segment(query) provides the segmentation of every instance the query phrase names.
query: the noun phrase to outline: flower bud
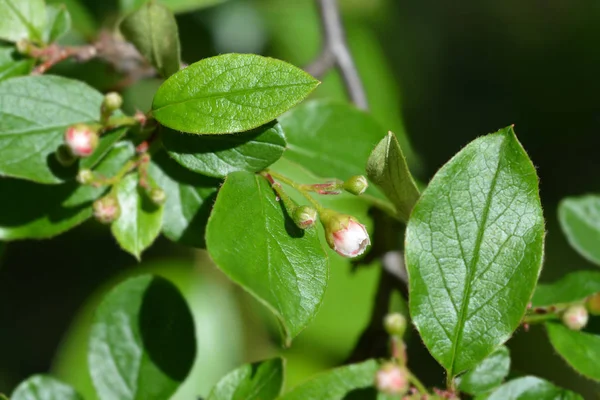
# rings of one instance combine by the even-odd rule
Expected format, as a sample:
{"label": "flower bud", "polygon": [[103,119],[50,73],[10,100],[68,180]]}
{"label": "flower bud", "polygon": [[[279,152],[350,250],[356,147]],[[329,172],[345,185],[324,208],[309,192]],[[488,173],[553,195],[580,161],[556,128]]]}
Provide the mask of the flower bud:
{"label": "flower bud", "polygon": [[99,221],[104,224],[110,224],[118,218],[120,214],[120,208],[118,200],[115,195],[110,194],[97,200],[93,204],[93,213],[95,218]]}
{"label": "flower bud", "polygon": [[63,166],[67,167],[72,165],[77,159],[77,157],[73,155],[70,148],[67,145],[63,144],[57,148],[55,155],[58,162]]}
{"label": "flower bud", "polygon": [[15,46],[18,52],[23,55],[29,55],[29,52],[30,54],[32,48],[32,44],[27,39],[23,38],[15,42]]}
{"label": "flower bud", "polygon": [[392,395],[402,395],[408,392],[409,388],[409,379],[408,372],[405,367],[399,366],[393,363],[386,363],[377,371],[375,381],[376,388],[381,392]]}
{"label": "flower bud", "polygon": [[66,129],[65,136],[65,141],[71,152],[74,156],[81,157],[87,157],[91,155],[97,147],[99,138],[97,133],[93,128],[88,125],[82,124],[76,124]]}
{"label": "flower bud", "polygon": [[589,316],[586,307],[580,304],[569,306],[565,311],[562,316],[562,321],[569,329],[574,330],[580,330],[584,328],[587,324]]}
{"label": "flower bud", "polygon": [[325,234],[328,245],[339,254],[345,257],[355,257],[363,254],[370,242],[369,236],[365,226],[361,224],[352,216],[338,213],[332,210],[323,210],[320,215],[321,221],[325,230]]}
{"label": "flower bud", "polygon": [[83,169],[78,172],[76,179],[79,183],[84,184],[88,184],[92,183],[94,179],[94,175],[92,171],[89,169]]}
{"label": "flower bud", "polygon": [[402,337],[406,329],[407,323],[406,318],[402,314],[398,313],[392,313],[385,316],[384,321],[384,325],[385,329],[388,334],[393,336]]}
{"label": "flower bud", "polygon": [[304,205],[299,206],[294,210],[292,218],[297,226],[302,229],[306,229],[314,225],[314,224],[317,219],[317,211],[312,207]]}
{"label": "flower bud", "polygon": [[352,194],[356,195],[360,195],[364,193],[368,187],[368,182],[365,176],[358,175],[352,177],[345,181],[343,185],[343,189]]}
{"label": "flower bud", "polygon": [[102,110],[107,113],[110,113],[121,108],[122,104],[123,104],[123,100],[120,94],[115,92],[108,92],[104,97],[102,105]]}
{"label": "flower bud", "polygon": [[164,190],[160,188],[152,188],[149,193],[149,196],[153,203],[159,206],[163,204],[166,200],[166,194]]}
{"label": "flower bud", "polygon": [[588,312],[593,315],[600,315],[600,293],[596,293],[588,298],[586,305]]}

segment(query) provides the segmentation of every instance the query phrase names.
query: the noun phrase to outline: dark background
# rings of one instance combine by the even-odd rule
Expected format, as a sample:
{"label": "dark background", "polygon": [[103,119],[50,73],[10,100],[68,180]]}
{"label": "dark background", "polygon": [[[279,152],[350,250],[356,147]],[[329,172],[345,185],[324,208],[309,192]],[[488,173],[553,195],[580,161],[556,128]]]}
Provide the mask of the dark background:
{"label": "dark background", "polygon": [[[382,124],[405,137],[403,144],[414,172],[426,182],[443,163],[474,138],[511,124],[538,169],[542,199],[547,220],[546,260],[541,280],[553,280],[575,269],[594,268],[569,248],[556,220],[556,206],[563,197],[600,191],[600,78],[600,50],[600,3],[596,1],[536,0],[511,0],[491,2],[472,0],[453,2],[423,0],[341,0],[342,7],[352,49],[367,89],[372,111]],[[144,257],[142,265],[120,250],[105,228],[91,222],[51,241],[24,241],[7,244],[0,266],[0,392],[9,393],[19,381],[34,373],[50,371],[86,392],[87,378],[78,369],[85,358],[85,333],[93,303],[110,282],[125,274],[152,269],[169,276],[180,270],[180,285],[188,285],[188,301],[202,312],[205,331],[198,338],[206,347],[206,357],[200,362],[207,373],[198,375],[196,389],[203,394],[218,377],[241,362],[281,352],[288,358],[288,387],[325,368],[337,365],[347,356],[367,319],[378,271],[372,267],[354,275],[346,268],[332,268],[332,279],[323,310],[314,325],[301,335],[292,349],[280,351],[267,314],[219,275],[204,255],[160,240]],[[223,52],[253,52],[281,58],[303,67],[318,54],[320,35],[316,10],[311,0],[233,0],[198,11],[178,15],[184,60],[189,63]],[[518,373],[539,375],[592,398],[598,398],[599,387],[573,373],[551,349],[542,329],[535,327],[529,332],[519,331],[509,343],[514,368]],[[66,39],[75,44],[103,26],[109,27],[118,20],[118,1],[68,0],[69,7],[81,7],[74,19],[78,31]],[[77,66],[68,62],[50,72],[80,77],[103,91],[120,78],[107,65],[97,62]],[[138,108],[146,111],[158,80],[139,82],[124,93],[129,111]],[[426,352],[416,352],[410,363],[429,385],[443,385],[443,376]],[[328,74],[315,96],[345,98],[338,75]],[[600,332],[600,321],[592,320],[589,330]],[[219,328],[228,333],[219,339]],[[225,300],[215,303],[214,296],[220,296]]]}

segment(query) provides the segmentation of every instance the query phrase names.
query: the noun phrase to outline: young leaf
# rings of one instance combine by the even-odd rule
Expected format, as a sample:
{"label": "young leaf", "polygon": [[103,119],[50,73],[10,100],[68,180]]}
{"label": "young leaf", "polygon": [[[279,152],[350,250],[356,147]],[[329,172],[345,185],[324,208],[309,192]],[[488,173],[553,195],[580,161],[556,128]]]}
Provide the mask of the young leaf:
{"label": "young leaf", "polygon": [[[76,226],[92,216],[92,202],[103,194],[107,189],[103,187],[97,188],[89,186],[82,186],[75,182],[71,182],[58,185],[42,185],[27,181],[14,179],[0,179],[0,193],[10,193],[10,196],[0,196],[0,209],[12,211],[0,213],[0,240],[30,239],[41,239],[55,236]],[[113,176],[134,154],[134,147],[129,143],[123,142],[116,145],[111,151],[98,165],[95,171],[104,176]]]}
{"label": "young leaf", "polygon": [[398,216],[402,221],[407,222],[413,207],[420,195],[419,191],[413,178],[409,170],[404,155],[396,137],[391,131],[387,136],[380,141],[371,154],[368,160],[366,169],[368,177],[381,188],[394,205]]}
{"label": "young leaf", "polygon": [[449,378],[474,366],[491,353],[493,349],[507,340],[520,323],[532,294],[540,271],[543,253],[544,223],[538,191],[538,182],[535,169],[514,134],[511,126],[496,133],[474,140],[437,172],[413,210],[407,228],[405,249],[411,291],[410,312],[414,322],[430,352],[447,371]]}
{"label": "young leaf", "polygon": [[196,343],[192,315],[182,295],[176,287],[166,279],[150,275],[142,275],[125,281],[108,293],[96,311],[90,334],[88,353],[88,363],[91,377],[100,400],[168,399],[185,379],[192,367],[196,354]]}
{"label": "young leaf", "polygon": [[179,165],[168,157],[163,151],[153,156],[152,163],[149,169],[150,174],[158,186],[162,188],[167,194],[163,215],[163,223],[162,232],[166,237],[175,242],[186,245],[201,248],[205,247],[205,231],[212,206],[216,197],[217,188],[222,181],[190,172]]}
{"label": "young leaf", "polygon": [[164,206],[154,204],[139,184],[139,177],[138,173],[131,173],[123,178],[116,186],[116,193],[120,208],[120,215],[118,219],[112,223],[111,230],[114,236],[121,247],[139,260],[142,252],[153,243],[161,231]]}
{"label": "young leaf", "polygon": [[282,61],[251,54],[226,54],[204,59],[189,66],[170,77],[158,90],[153,101],[153,116],[162,124],[175,130],[192,133],[220,134],[246,131],[260,126],[274,119],[301,101],[318,85],[318,81],[300,69]]}
{"label": "young leaf", "polygon": [[28,75],[31,71],[35,62],[35,59],[19,59],[13,46],[0,45],[0,81],[13,77],[25,75]]}
{"label": "young leaf", "polygon": [[598,360],[600,360],[600,335],[596,335],[579,331],[574,331],[561,324],[555,323],[547,323],[546,327],[551,344],[555,349],[565,360],[568,364],[578,372],[587,377],[596,381],[600,381],[600,369],[598,365]]}
{"label": "young leaf", "polygon": [[[385,130],[369,115],[347,104],[328,101],[311,101],[295,108],[281,117],[280,122],[285,133],[288,144],[284,157],[299,164],[304,166],[316,175],[325,178],[334,178],[345,179],[355,175],[360,175],[364,174],[373,144],[379,142],[385,135]],[[385,196],[374,186],[370,186],[366,193],[385,200]]]}
{"label": "young leaf", "polygon": [[11,400],[83,400],[81,396],[70,386],[59,381],[51,377],[42,375],[35,375],[20,383],[11,396]]}
{"label": "young leaf", "polygon": [[564,198],[559,205],[558,212],[559,221],[563,231],[572,247],[575,249],[584,257],[595,264],[600,265],[600,196],[596,195],[585,195],[587,196]]}
{"label": "young leaf", "polygon": [[488,396],[482,397],[486,400],[584,400],[581,396],[576,393],[558,387],[549,382],[533,376],[525,376],[508,382],[498,388]]}
{"label": "young leaf", "polygon": [[2,16],[2,21],[0,24],[0,39],[12,42],[16,42],[22,39],[30,40],[38,43],[42,41],[42,35],[46,22],[46,13],[44,0],[0,0],[0,16]]}
{"label": "young leaf", "polygon": [[[331,400],[337,400],[354,398],[353,395],[357,395],[373,386],[376,373],[379,367],[378,363],[374,360],[370,360],[357,364],[353,364],[331,370],[321,374],[305,383],[298,386],[282,396],[279,400],[304,400],[308,399]],[[376,392],[372,390],[374,396]]]}
{"label": "young leaf", "polygon": [[510,369],[510,355],[507,346],[501,346],[473,368],[460,377],[460,381],[458,387],[460,391],[473,395],[488,392],[501,384],[508,374]]}
{"label": "young leaf", "polygon": [[184,135],[167,129],[162,136],[163,144],[170,156],[180,164],[190,170],[204,175],[221,178],[226,177],[230,172],[241,171],[257,172],[264,169],[279,159],[285,150],[286,143],[283,131],[278,123],[272,122],[253,130],[235,135],[204,136],[192,135]]}
{"label": "young leaf", "polygon": [[60,183],[76,174],[76,168],[64,168],[56,161],[55,151],[64,141],[64,133],[67,127],[74,124],[96,121],[100,119],[100,108],[103,96],[98,92],[82,82],[61,77],[44,75],[13,78],[0,82],[0,153],[0,175],[25,179],[47,184]]}
{"label": "young leaf", "polygon": [[157,70],[165,79],[180,70],[180,45],[177,24],[171,11],[166,7],[154,1],[150,1],[124,19],[121,24],[120,29],[127,40],[134,44],[138,50]]}
{"label": "young leaf", "polygon": [[71,17],[65,5],[49,5],[46,7],[47,21],[44,33],[44,41],[47,43],[52,43],[56,41],[67,33],[68,33],[71,28]]}
{"label": "young leaf", "polygon": [[538,284],[532,299],[532,307],[544,307],[556,304],[566,304],[581,301],[593,294],[600,292],[600,272],[594,271],[578,271],[569,274],[557,281],[551,284]]}
{"label": "young leaf", "polygon": [[219,381],[208,396],[207,400],[275,400],[279,395],[283,386],[284,372],[284,362],[282,358],[275,358],[270,360],[244,365],[228,374]]}
{"label": "young leaf", "polygon": [[281,323],[287,345],[314,317],[322,301],[327,283],[328,271],[328,260],[315,229],[299,230],[284,211],[282,204],[276,200],[276,196],[267,180],[250,172],[234,172],[228,176],[220,190],[208,223],[206,235],[207,248],[216,264],[233,280],[253,295],[273,312]]}

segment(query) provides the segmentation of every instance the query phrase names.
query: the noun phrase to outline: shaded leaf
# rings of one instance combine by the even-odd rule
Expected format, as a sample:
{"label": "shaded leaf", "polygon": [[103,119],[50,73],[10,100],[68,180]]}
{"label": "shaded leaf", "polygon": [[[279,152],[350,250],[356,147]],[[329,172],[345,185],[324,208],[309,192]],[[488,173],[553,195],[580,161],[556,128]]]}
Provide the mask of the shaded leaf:
{"label": "shaded leaf", "polygon": [[71,28],[71,17],[65,5],[61,4],[62,5],[47,5],[46,10],[47,20],[44,32],[44,41],[47,43],[53,43],[63,36],[68,33]]}
{"label": "shaded leaf", "polygon": [[46,14],[44,0],[0,0],[0,14],[2,17],[2,23],[0,23],[0,39],[15,43],[21,39],[26,39],[40,43],[43,40],[42,35],[46,22]]}
{"label": "shaded leaf", "polygon": [[373,182],[379,186],[394,205],[398,216],[402,221],[407,222],[413,207],[420,195],[419,191],[413,178],[409,170],[404,155],[396,137],[391,131],[387,136],[380,141],[371,154],[368,160],[366,169],[367,175]]}
{"label": "shaded leaf", "polygon": [[121,210],[118,219],[111,224],[111,230],[114,236],[121,247],[139,260],[142,252],[153,243],[161,231],[164,205],[159,206],[153,203],[145,191],[139,184],[139,174],[136,172],[126,176],[115,186],[116,190],[116,194]]}
{"label": "shaded leaf", "polygon": [[287,345],[314,317],[322,301],[327,283],[328,271],[328,260],[315,229],[300,230],[284,212],[282,204],[276,201],[276,197],[266,178],[247,172],[234,172],[228,176],[220,190],[208,223],[206,236],[207,246],[213,260],[229,277],[253,295],[273,312],[281,323]]}
{"label": "shaded leaf", "polygon": [[35,375],[20,383],[11,396],[11,400],[83,400],[81,396],[70,386],[51,377],[43,375]]}
{"label": "shaded leaf", "polygon": [[171,11],[164,6],[154,1],[146,3],[140,8],[129,15],[123,20],[120,26],[121,31],[127,40],[134,44],[138,50],[157,70],[164,77],[168,77],[180,70],[180,45],[177,24]]}
{"label": "shaded leaf", "polygon": [[66,6],[71,18],[73,29],[86,37],[91,38],[96,32],[97,28],[97,24],[90,10],[78,0],[46,0],[46,4],[54,4],[60,6]]}
{"label": "shaded leaf", "polygon": [[189,66],[173,75],[162,84],[154,97],[152,109],[153,116],[162,124],[175,130],[193,133],[232,133],[250,130],[271,121],[301,101],[318,85],[318,81],[300,69],[282,61],[251,54],[226,54],[204,59]]}
{"label": "shaded leaf", "polygon": [[548,284],[538,284],[532,299],[532,307],[544,307],[556,304],[566,304],[581,301],[593,294],[600,292],[600,272],[592,271],[578,271],[569,274],[554,283]]}
{"label": "shaded leaf", "polygon": [[192,135],[184,135],[167,129],[162,136],[163,144],[170,156],[180,164],[190,170],[208,176],[223,178],[232,172],[239,171],[257,172],[263,170],[281,157],[285,149],[286,143],[283,131],[280,125],[274,121],[253,130],[235,135],[204,136]]}
{"label": "shaded leaf", "polygon": [[473,367],[509,338],[521,321],[536,284],[543,257],[544,222],[538,191],[538,182],[535,169],[514,134],[511,126],[498,132],[474,140],[439,170],[423,193],[412,213],[407,227],[406,242],[406,258],[411,290],[410,307],[411,317],[431,353],[452,376]]}
{"label": "shaded leaf", "polygon": [[[180,13],[193,11],[212,6],[226,1],[228,0],[158,0],[158,2],[165,5],[175,13]],[[133,11],[149,1],[150,0],[119,0],[120,9],[125,12]]]}
{"label": "shaded leaf", "polygon": [[0,45],[0,81],[13,77],[27,75],[30,73],[34,65],[35,61],[34,59],[20,59],[14,47],[5,45]]}
{"label": "shaded leaf", "polygon": [[561,201],[559,205],[558,212],[559,221],[563,231],[572,247],[574,248],[584,257],[595,264],[600,265],[600,196],[596,195],[586,195],[586,196],[566,198]]}
{"label": "shaded leaf", "polygon": [[294,388],[279,399],[284,400],[306,400],[310,399],[329,400],[334,400],[351,399],[353,394],[364,391],[372,392],[374,398],[376,394],[375,390],[371,388],[373,385],[376,373],[379,367],[378,363],[374,360],[369,360],[361,363],[349,365],[333,369],[323,373],[305,383]]}
{"label": "shaded leaf", "polygon": [[91,377],[100,400],[168,399],[185,379],[191,369],[195,359],[196,345],[192,315],[185,300],[177,288],[170,282],[163,278],[150,275],[142,275],[122,282],[106,295],[96,311],[89,339],[88,362]]}
{"label": "shaded leaf", "polygon": [[598,362],[600,359],[600,335],[571,330],[562,324],[554,323],[547,323],[546,327],[551,344],[566,362],[579,373],[593,380],[600,381],[600,368]]}
{"label": "shaded leaf", "polygon": [[244,365],[228,374],[219,381],[208,396],[207,400],[275,400],[279,395],[283,386],[284,372],[284,362],[282,358],[275,358],[270,360]]}
{"label": "shaded leaf", "polygon": [[460,381],[458,387],[460,391],[473,395],[490,391],[501,384],[508,374],[510,369],[510,354],[507,346],[501,346],[473,368],[460,377]]}
{"label": "shaded leaf", "polygon": [[489,395],[481,398],[488,400],[584,400],[581,396],[576,393],[558,387],[549,382],[533,376],[526,376],[508,382],[501,386]]}

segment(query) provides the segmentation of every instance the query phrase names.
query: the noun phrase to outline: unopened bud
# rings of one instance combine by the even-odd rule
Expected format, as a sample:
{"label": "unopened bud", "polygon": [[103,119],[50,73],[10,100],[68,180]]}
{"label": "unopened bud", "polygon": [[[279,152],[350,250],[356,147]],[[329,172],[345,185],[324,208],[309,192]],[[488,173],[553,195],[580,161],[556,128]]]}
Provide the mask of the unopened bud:
{"label": "unopened bud", "polygon": [[298,227],[302,229],[306,229],[314,225],[317,219],[318,213],[317,215],[317,210],[309,206],[303,205],[297,207],[293,213],[292,217],[295,223]]}
{"label": "unopened bud", "polygon": [[586,307],[580,304],[569,306],[565,311],[562,316],[562,321],[569,329],[574,330],[580,330],[584,328],[587,324],[589,316]]}
{"label": "unopened bud", "polygon": [[17,50],[20,54],[27,55],[28,55],[31,51],[32,46],[28,39],[22,38],[15,43],[15,46]]}
{"label": "unopened bud", "polygon": [[365,176],[358,175],[352,177],[345,181],[343,185],[343,189],[352,194],[356,195],[360,195],[364,193],[368,187],[368,182]]}
{"label": "unopened bud", "polygon": [[65,136],[65,142],[71,151],[72,154],[78,157],[87,157],[91,155],[97,147],[99,138],[95,129],[88,125],[84,124],[76,124],[66,129]]}
{"label": "unopened bud", "polygon": [[409,374],[405,367],[400,366],[393,363],[386,363],[377,371],[375,381],[376,388],[381,392],[392,395],[402,395],[408,392],[410,384],[409,383]]}
{"label": "unopened bud", "polygon": [[67,167],[73,165],[77,158],[78,157],[74,156],[70,148],[66,145],[62,143],[57,149],[55,153],[56,158],[59,163],[63,166]]}
{"label": "unopened bud", "polygon": [[593,315],[600,315],[600,293],[596,293],[588,298],[586,305],[588,312]]}
{"label": "unopened bud", "polygon": [[388,334],[393,336],[402,337],[406,329],[407,323],[406,318],[402,314],[398,313],[392,313],[385,316],[384,321],[384,325],[385,329]]}
{"label": "unopened bud", "polygon": [[94,179],[94,175],[92,171],[89,169],[83,169],[78,172],[76,179],[79,183],[84,184],[88,184],[92,183]]}
{"label": "unopened bud", "polygon": [[160,206],[161,205],[166,201],[166,194],[164,190],[160,188],[152,188],[149,193],[149,196],[153,203]]}
{"label": "unopened bud", "polygon": [[321,212],[320,217],[322,223],[325,230],[326,241],[331,248],[339,254],[345,257],[356,257],[363,254],[370,242],[369,236],[365,226],[361,224],[352,216],[338,213],[335,211],[328,209]]}
{"label": "unopened bud", "polygon": [[123,100],[120,94],[115,92],[108,92],[104,97],[102,105],[102,110],[105,112],[110,113],[121,108],[122,104],[123,104]]}
{"label": "unopened bud", "polygon": [[110,194],[97,200],[93,204],[93,213],[95,218],[99,221],[104,224],[110,224],[118,218],[120,214],[120,208],[118,200],[115,195]]}

